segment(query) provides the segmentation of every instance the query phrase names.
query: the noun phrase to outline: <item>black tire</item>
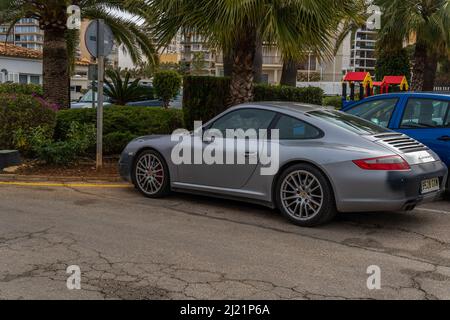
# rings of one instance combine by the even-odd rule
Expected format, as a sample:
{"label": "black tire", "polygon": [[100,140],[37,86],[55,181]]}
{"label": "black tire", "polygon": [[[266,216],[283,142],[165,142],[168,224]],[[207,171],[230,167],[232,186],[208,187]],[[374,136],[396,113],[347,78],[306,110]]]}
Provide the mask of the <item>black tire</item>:
{"label": "black tire", "polygon": [[[274,190],[277,207],[283,214],[287,218],[293,223],[302,227],[313,227],[325,224],[331,221],[337,213],[335,199],[332,187],[326,176],[314,166],[307,164],[296,164],[284,170],[279,177]],[[293,184],[291,178],[299,174],[309,177],[314,182],[314,186],[320,185],[319,189],[313,188],[320,191],[314,191],[310,193],[301,191],[302,196],[298,190],[290,191],[290,189],[284,193],[284,203],[281,196],[283,192],[282,187],[286,186],[289,188]],[[316,197],[319,192],[322,194],[320,206],[315,204],[310,205],[310,201],[318,202]],[[304,211],[309,211],[317,211],[309,217],[301,217]],[[302,199],[303,195],[308,204],[303,205]],[[294,215],[299,209],[300,217]],[[299,200],[301,208],[297,209]],[[291,206],[287,201],[292,201]],[[286,180],[292,183],[289,185]],[[290,194],[292,196],[285,197]],[[288,198],[294,198],[288,200]],[[316,179],[315,181],[312,177]]]}
{"label": "black tire", "polygon": [[[132,179],[133,183],[140,193],[149,198],[161,198],[168,195],[170,192],[170,176],[167,164],[161,154],[153,150],[145,150],[137,155],[133,165],[132,175]],[[143,179],[150,179],[140,177],[142,170],[142,163],[140,163],[141,160],[144,161],[144,159],[153,159],[152,161],[158,160],[160,164],[152,174],[154,180],[144,185]],[[148,189],[149,184],[154,191]],[[160,178],[159,176],[162,172],[162,177]],[[158,186],[159,188],[154,187],[152,186]],[[160,173],[159,170],[163,170]]]}

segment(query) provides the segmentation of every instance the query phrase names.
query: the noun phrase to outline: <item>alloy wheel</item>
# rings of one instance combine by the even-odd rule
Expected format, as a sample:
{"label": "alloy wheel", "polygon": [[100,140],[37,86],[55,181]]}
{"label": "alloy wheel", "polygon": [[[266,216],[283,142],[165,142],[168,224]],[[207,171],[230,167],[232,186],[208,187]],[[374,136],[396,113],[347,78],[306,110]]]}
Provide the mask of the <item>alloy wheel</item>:
{"label": "alloy wheel", "polygon": [[158,193],[162,189],[164,182],[164,167],[160,159],[156,156],[152,154],[147,153],[142,155],[139,159],[136,165],[135,170],[136,182],[141,190],[145,193],[149,195],[153,195]]}
{"label": "alloy wheel", "polygon": [[303,221],[312,219],[319,213],[323,205],[324,197],[322,185],[316,177],[308,171],[300,170],[291,172],[288,176],[286,176],[281,185],[280,195],[282,204],[287,213],[294,219]]}

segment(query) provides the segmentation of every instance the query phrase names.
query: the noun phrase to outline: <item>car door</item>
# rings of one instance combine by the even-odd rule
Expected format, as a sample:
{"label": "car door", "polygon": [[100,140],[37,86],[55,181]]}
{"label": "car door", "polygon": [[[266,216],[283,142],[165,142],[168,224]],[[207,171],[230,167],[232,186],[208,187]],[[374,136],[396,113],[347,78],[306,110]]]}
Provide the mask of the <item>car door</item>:
{"label": "car door", "polygon": [[418,98],[409,98],[405,106],[396,130],[405,134],[421,142],[437,153],[446,164],[450,166],[450,101],[442,99]]}
{"label": "car door", "polygon": [[345,112],[362,118],[383,127],[387,128],[391,127],[393,115],[399,102],[399,98],[387,98],[375,99],[359,104],[348,109]]}
{"label": "car door", "polygon": [[[198,154],[203,154],[208,150],[214,149],[216,154],[222,155],[223,163],[206,163],[204,158],[201,164],[183,164],[178,167],[179,179],[183,183],[213,187],[236,189],[242,188],[252,175],[257,166],[258,155],[257,150],[257,143],[256,138],[252,140],[238,134],[238,137],[226,137],[226,130],[237,130],[242,129],[244,132],[250,129],[254,129],[257,133],[260,129],[268,129],[276,114],[275,112],[266,110],[251,108],[245,108],[229,112],[220,117],[205,129],[204,137],[200,143],[192,143],[191,148],[192,152]],[[205,133],[213,131],[220,132],[223,137],[219,138],[209,139]],[[238,156],[245,160],[244,164],[239,164],[237,160]],[[232,157],[234,161],[229,161]],[[232,144],[235,148],[231,148]]]}

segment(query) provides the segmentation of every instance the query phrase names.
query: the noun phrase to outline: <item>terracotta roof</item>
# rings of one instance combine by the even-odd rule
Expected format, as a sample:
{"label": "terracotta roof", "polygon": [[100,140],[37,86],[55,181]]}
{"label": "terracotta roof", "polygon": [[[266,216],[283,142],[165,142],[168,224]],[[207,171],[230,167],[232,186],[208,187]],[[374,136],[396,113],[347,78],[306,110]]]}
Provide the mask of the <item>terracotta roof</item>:
{"label": "terracotta roof", "polygon": [[42,59],[42,52],[35,50],[25,48],[2,42],[0,44],[0,56],[16,57],[32,59]]}
{"label": "terracotta roof", "polygon": [[85,58],[79,58],[81,59],[77,59],[76,64],[79,65],[84,66],[88,66],[92,63],[91,62],[89,59]]}
{"label": "terracotta roof", "polygon": [[[41,51],[35,50],[30,49],[19,46],[13,45],[8,43],[0,42],[0,56],[13,57],[23,58],[28,59],[34,59],[41,60],[43,55]],[[86,58],[81,58],[76,61],[76,65],[87,66],[90,64],[90,60]]]}

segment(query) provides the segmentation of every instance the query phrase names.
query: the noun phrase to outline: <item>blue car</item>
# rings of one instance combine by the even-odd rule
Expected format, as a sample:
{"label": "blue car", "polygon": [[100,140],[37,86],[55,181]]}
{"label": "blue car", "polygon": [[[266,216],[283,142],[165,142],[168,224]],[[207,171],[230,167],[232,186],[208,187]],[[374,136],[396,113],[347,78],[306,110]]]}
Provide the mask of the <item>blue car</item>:
{"label": "blue car", "polygon": [[407,135],[421,142],[438,154],[443,162],[450,167],[450,95],[429,93],[394,93],[388,94],[373,96],[354,103],[342,109],[347,113],[358,116],[379,125]]}

